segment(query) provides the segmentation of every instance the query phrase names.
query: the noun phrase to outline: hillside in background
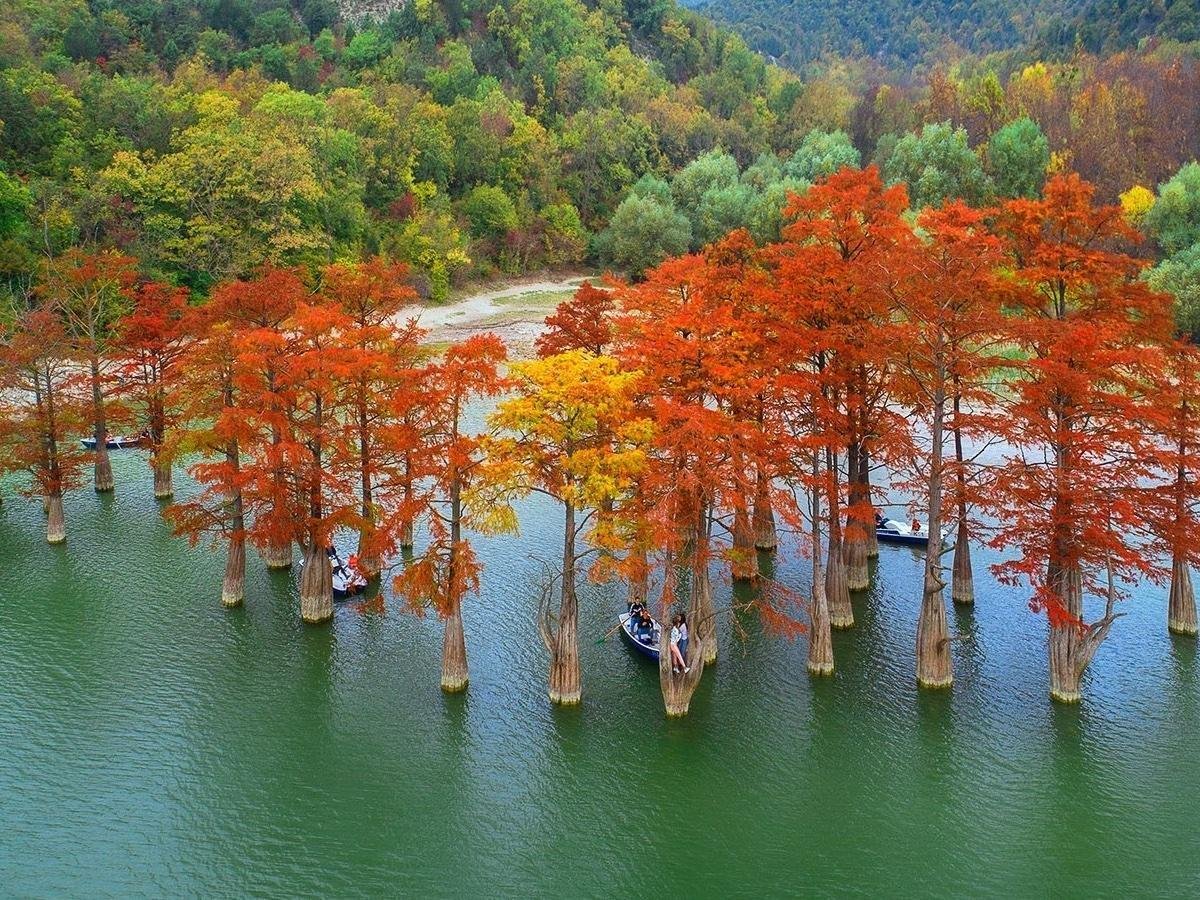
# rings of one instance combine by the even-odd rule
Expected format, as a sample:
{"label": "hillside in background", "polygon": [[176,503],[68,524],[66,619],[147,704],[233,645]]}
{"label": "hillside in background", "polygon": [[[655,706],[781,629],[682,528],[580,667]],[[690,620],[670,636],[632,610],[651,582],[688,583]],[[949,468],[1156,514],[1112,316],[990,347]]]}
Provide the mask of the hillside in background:
{"label": "hillside in background", "polygon": [[1146,38],[1185,43],[1200,40],[1200,18],[1194,0],[923,0],[699,0],[693,4],[698,10],[737,29],[752,47],[795,69],[835,57],[869,58],[891,69],[949,60],[964,54],[982,55],[1022,49],[1053,57],[1079,49],[1100,53],[1132,49]]}

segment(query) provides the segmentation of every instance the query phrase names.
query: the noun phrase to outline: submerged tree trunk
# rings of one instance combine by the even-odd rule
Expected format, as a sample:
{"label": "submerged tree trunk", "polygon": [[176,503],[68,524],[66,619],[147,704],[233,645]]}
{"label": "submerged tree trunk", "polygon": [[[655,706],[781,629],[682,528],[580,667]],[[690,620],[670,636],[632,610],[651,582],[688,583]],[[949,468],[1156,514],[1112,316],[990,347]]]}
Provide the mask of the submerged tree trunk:
{"label": "submerged tree trunk", "polygon": [[953,603],[971,606],[974,602],[973,573],[970,550],[966,495],[966,479],[962,433],[960,425],[961,403],[957,379],[954,383],[953,409],[955,421],[953,430],[955,450],[956,470],[956,481],[958,496],[957,512],[958,518],[955,548],[953,560],[951,594]]}
{"label": "submerged tree trunk", "polygon": [[821,543],[820,454],[814,451],[812,459],[813,483],[810,503],[812,571],[812,588],[809,612],[810,616],[810,629],[807,668],[812,675],[833,675],[834,663],[829,611],[821,560]]}
{"label": "submerged tree trunk", "polygon": [[377,524],[377,512],[373,499],[373,488],[371,474],[370,433],[369,406],[366,399],[365,386],[360,385],[357,396],[359,461],[362,523],[360,527],[357,567],[364,576],[370,578],[379,574],[382,569],[382,561],[375,543]]}
{"label": "submerged tree trunk", "polygon": [[739,498],[735,506],[732,534],[731,561],[731,574],[734,581],[743,582],[751,581],[757,573],[756,559],[754,545],[754,537],[751,526],[750,516],[743,499]]}
{"label": "submerged tree trunk", "polygon": [[774,514],[770,493],[770,481],[763,467],[759,466],[756,475],[756,488],[752,524],[755,548],[760,551],[773,552],[777,549],[778,541]]}
{"label": "submerged tree trunk", "polygon": [[90,358],[90,367],[93,413],[93,436],[96,441],[94,455],[94,486],[97,493],[105,493],[114,490],[114,482],[110,458],[106,445],[108,436],[105,410],[100,378],[99,359],[93,354]]}
{"label": "submerged tree trunk", "polygon": [[916,650],[916,674],[918,685],[927,688],[941,688],[952,686],[953,676],[946,611],[943,593],[945,585],[941,574],[941,521],[943,484],[944,390],[939,387],[934,390],[931,435],[931,456],[927,482],[927,495],[929,520],[922,597],[917,627]]}
{"label": "submerged tree trunk", "polygon": [[169,461],[156,458],[153,463],[154,487],[154,495],[156,499],[170,499],[173,495],[172,465]]}
{"label": "submerged tree trunk", "polygon": [[[692,697],[699,683],[706,661],[706,654],[699,634],[705,619],[705,609],[712,610],[711,588],[707,560],[702,553],[692,553],[691,590],[687,618],[689,625],[689,639],[685,662],[686,670],[676,672],[671,660],[669,610],[664,603],[660,618],[663,630],[660,642],[659,667],[660,687],[663,695],[665,712],[668,718],[678,718],[688,714]],[[712,657],[716,660],[715,648]]]}
{"label": "submerged tree trunk", "polygon": [[863,478],[860,470],[864,455],[859,444],[853,443],[849,448],[847,458],[848,489],[849,493],[845,534],[842,548],[845,567],[845,579],[848,590],[863,590],[869,586],[867,521],[866,516],[871,515],[869,500],[865,500]]}
{"label": "submerged tree trunk", "polygon": [[575,582],[575,508],[571,501],[566,500],[561,592],[558,620],[550,636],[549,697],[552,703],[563,705],[575,705],[581,701],[581,677],[578,646],[578,606]]}
{"label": "submerged tree trunk", "polygon": [[447,569],[449,609],[445,617],[441,675],[441,689],[448,693],[457,693],[467,689],[469,682],[469,670],[461,610],[462,604],[461,582],[458,571],[461,534],[461,484],[456,476],[452,481],[450,492],[450,553]]}
{"label": "submerged tree trunk", "polygon": [[65,519],[62,494],[60,489],[52,488],[43,498],[47,516],[47,543],[52,544],[64,543],[66,537],[65,530]]}
{"label": "submerged tree trunk", "polygon": [[1168,626],[1170,633],[1188,636],[1197,636],[1197,613],[1195,597],[1189,566],[1181,554],[1177,553],[1173,557],[1172,574],[1169,597]]}
{"label": "submerged tree trunk", "polygon": [[831,627],[838,630],[851,628],[854,624],[853,609],[851,605],[841,543],[841,533],[837,454],[827,450],[827,459],[829,494],[828,500],[829,540],[825,578],[825,588],[829,610]]}
{"label": "submerged tree trunk", "polygon": [[[226,564],[222,588],[221,602],[223,607],[230,608],[238,607],[243,603],[245,595],[245,566],[246,562],[245,541],[244,535],[238,533],[231,537],[228,544]],[[240,509],[240,498],[238,504]]]}
{"label": "submerged tree trunk", "polygon": [[875,527],[876,512],[871,491],[870,466],[870,459],[865,447],[861,452],[859,467],[863,488],[863,500],[867,507],[865,520],[867,540],[866,542],[868,558],[877,558],[879,554],[879,545]]}
{"label": "submerged tree trunk", "polygon": [[414,526],[411,508],[414,487],[413,483],[411,457],[406,453],[405,458],[405,469],[403,489],[402,509],[398,540],[399,545],[402,550],[411,550],[414,545]]}
{"label": "submerged tree trunk", "polygon": [[325,548],[320,546],[314,537],[310,537],[306,549],[303,568],[300,581],[300,608],[302,621],[308,624],[321,624],[329,621],[333,615],[332,569],[330,560]]}

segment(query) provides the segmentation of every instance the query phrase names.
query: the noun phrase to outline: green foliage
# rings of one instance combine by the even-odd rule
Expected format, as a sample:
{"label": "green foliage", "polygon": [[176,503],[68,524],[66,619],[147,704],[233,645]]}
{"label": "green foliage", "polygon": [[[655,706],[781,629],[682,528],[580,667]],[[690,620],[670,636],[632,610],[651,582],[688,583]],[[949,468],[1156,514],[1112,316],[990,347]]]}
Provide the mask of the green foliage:
{"label": "green foliage", "polygon": [[638,275],[670,256],[678,255],[688,249],[692,239],[691,226],[687,217],[678,211],[669,199],[665,202],[656,196],[631,193],[618,207],[600,242],[603,255],[632,274]]}
{"label": "green foliage", "polygon": [[474,188],[462,201],[461,210],[469,222],[472,236],[479,238],[493,238],[502,237],[517,226],[518,220],[516,209],[512,201],[502,189],[488,185],[482,185]]}
{"label": "green foliage", "polygon": [[960,198],[971,204],[983,204],[993,193],[991,182],[983,170],[978,157],[969,147],[965,130],[953,128],[949,123],[926,124],[919,134],[907,134],[900,139],[884,167],[884,175],[890,183],[904,182],[908,185],[910,200],[914,208],[937,205],[948,199]]}
{"label": "green foliage", "polygon": [[990,173],[999,196],[1005,198],[1035,198],[1040,194],[1050,159],[1049,142],[1039,126],[1026,116],[1005,125],[993,135],[988,145],[987,155]]}
{"label": "green foliage", "polygon": [[0,171],[0,241],[22,235],[27,230],[29,210],[32,204],[32,196],[26,187],[15,179]]}
{"label": "green foliage", "polygon": [[825,132],[815,129],[807,134],[784,168],[789,177],[811,183],[827,176],[846,166],[858,168],[861,164],[861,154],[844,131]]}
{"label": "green foliage", "polygon": [[1174,254],[1200,242],[1200,163],[1190,162],[1180,168],[1174,176],[1159,187],[1157,199],[1145,218],[1145,224],[1150,234],[1154,236],[1165,253]]}
{"label": "green foliage", "polygon": [[1195,340],[1200,338],[1200,242],[1176,253],[1148,271],[1147,280],[1154,289],[1174,295],[1177,328],[1182,333],[1189,335]]}

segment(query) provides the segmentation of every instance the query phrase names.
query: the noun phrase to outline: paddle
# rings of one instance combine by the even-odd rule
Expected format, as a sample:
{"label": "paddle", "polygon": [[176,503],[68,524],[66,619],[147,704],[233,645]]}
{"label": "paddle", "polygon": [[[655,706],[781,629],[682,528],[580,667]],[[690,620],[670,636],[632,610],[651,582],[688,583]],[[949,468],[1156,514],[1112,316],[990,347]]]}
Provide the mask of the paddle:
{"label": "paddle", "polygon": [[597,645],[602,644],[617,631],[621,628],[621,622],[619,621],[602,636],[596,641]]}

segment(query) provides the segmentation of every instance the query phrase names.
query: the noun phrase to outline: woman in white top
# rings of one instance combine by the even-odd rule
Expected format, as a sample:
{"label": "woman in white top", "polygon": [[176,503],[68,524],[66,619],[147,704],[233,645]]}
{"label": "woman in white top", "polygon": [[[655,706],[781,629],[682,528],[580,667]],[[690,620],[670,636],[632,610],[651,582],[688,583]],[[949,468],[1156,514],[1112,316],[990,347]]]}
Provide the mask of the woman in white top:
{"label": "woman in white top", "polygon": [[678,673],[681,669],[685,672],[690,672],[690,668],[686,663],[686,655],[688,644],[688,634],[686,620],[684,614],[677,614],[672,622],[670,641],[670,649],[673,672]]}

